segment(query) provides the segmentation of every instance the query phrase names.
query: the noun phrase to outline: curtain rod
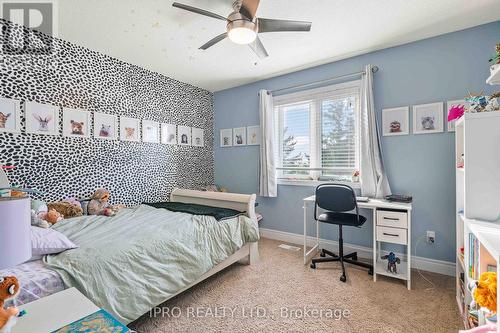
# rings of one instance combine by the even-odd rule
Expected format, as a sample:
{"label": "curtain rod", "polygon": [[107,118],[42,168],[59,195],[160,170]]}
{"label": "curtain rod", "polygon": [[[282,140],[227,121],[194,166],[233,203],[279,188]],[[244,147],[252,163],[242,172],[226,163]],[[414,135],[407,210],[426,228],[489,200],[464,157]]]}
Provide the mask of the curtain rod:
{"label": "curtain rod", "polygon": [[[341,79],[345,79],[351,77],[359,76],[365,74],[365,70],[360,72],[352,73],[339,76],[327,79],[299,85],[278,89],[270,91],[272,93],[280,92],[281,91],[303,88],[320,84],[325,83],[332,81],[336,81]],[[372,73],[376,73],[379,69],[377,66],[373,66],[372,69]]]}

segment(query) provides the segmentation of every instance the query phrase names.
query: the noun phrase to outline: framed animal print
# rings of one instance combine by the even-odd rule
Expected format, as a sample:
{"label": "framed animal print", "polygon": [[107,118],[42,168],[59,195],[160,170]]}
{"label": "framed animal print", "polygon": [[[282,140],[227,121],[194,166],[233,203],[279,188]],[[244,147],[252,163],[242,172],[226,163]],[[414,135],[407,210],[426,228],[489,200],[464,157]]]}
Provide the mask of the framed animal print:
{"label": "framed animal print", "polygon": [[0,132],[21,133],[21,102],[18,100],[4,98],[0,98]]}
{"label": "framed animal print", "polygon": [[247,144],[250,145],[260,145],[260,126],[256,125],[258,126],[248,126],[247,129]]}
{"label": "framed animal print", "polygon": [[383,136],[390,136],[409,135],[409,107],[399,107],[397,108],[382,109],[382,118]]}
{"label": "framed animal print", "polygon": [[177,136],[176,134],[177,126],[173,124],[168,124],[164,123],[162,124],[161,125],[161,143],[166,144],[173,145],[177,144]]}
{"label": "framed animal print", "polygon": [[26,132],[28,133],[48,135],[59,135],[59,108],[60,107],[46,104],[42,104],[34,102],[25,102],[26,122]]}
{"label": "framed animal print", "polygon": [[77,109],[69,108],[63,108],[63,136],[69,137],[73,137],[90,138],[90,112],[85,111]]}
{"label": "framed animal print", "polygon": [[239,128],[234,128],[233,131],[233,146],[245,146],[246,144],[246,127],[241,127]]}
{"label": "framed animal print", "polygon": [[438,133],[443,132],[443,105],[442,101],[437,103],[434,103],[418,105],[413,106],[413,133],[417,134]]}
{"label": "framed animal print", "polygon": [[232,141],[233,131],[230,127],[230,129],[221,129],[220,132],[220,146],[221,148],[228,147],[232,147]]}
{"label": "framed animal print", "polygon": [[204,130],[199,128],[194,128],[193,126],[192,131],[192,145],[196,147],[204,147]]}
{"label": "framed animal print", "polygon": [[120,116],[120,140],[122,141],[126,141],[139,142],[140,140],[140,120],[138,119]]}
{"label": "framed animal print", "polygon": [[143,142],[155,143],[159,143],[160,142],[159,137],[159,123],[154,121],[147,120],[143,120],[142,123],[142,130]]}
{"label": "framed animal print", "polygon": [[183,126],[179,125],[178,128],[178,144],[181,145],[187,146],[191,145],[191,127]]}
{"label": "framed animal print", "polygon": [[113,140],[118,140],[118,120],[117,116],[108,114],[100,113],[95,112],[94,115],[94,137],[98,139]]}

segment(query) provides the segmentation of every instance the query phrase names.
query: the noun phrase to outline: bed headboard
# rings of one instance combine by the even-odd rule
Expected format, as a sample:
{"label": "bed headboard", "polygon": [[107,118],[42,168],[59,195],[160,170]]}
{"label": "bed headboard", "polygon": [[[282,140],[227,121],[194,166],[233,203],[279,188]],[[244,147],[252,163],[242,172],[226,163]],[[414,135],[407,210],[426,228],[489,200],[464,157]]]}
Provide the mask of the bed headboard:
{"label": "bed headboard", "polygon": [[247,213],[246,215],[252,219],[256,219],[255,210],[256,195],[254,194],[249,195],[232,193],[201,191],[182,189],[176,188],[171,192],[170,199],[171,202],[177,202],[199,204],[203,205],[233,209]]}

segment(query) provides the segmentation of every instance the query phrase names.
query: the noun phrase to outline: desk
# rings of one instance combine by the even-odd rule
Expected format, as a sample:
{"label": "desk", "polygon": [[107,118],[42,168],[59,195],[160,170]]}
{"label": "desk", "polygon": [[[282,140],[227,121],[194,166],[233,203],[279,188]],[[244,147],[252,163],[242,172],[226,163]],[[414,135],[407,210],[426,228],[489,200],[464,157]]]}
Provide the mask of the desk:
{"label": "desk", "polygon": [[[411,226],[412,204],[408,203],[391,202],[379,199],[371,199],[367,202],[358,202],[359,209],[368,209],[372,210],[373,230],[373,280],[376,282],[377,274],[384,275],[401,279],[406,280],[408,290],[411,290]],[[377,229],[379,232],[384,228],[388,229],[388,227],[377,219],[377,211],[385,211],[390,210],[407,213],[407,227],[403,228],[399,226],[393,230],[404,231],[405,239],[404,243],[399,241],[392,242],[385,239],[380,235],[377,235]],[[378,258],[377,253],[381,253],[381,242],[405,245],[407,249],[406,257],[406,261],[402,261],[398,268],[402,274],[395,275],[386,271],[384,263]],[[304,233],[303,243],[304,265],[309,262],[309,257],[319,252],[319,222],[316,222],[316,244],[307,252],[307,229],[308,205],[315,205],[315,195],[303,198],[303,203],[304,219],[303,223]]]}

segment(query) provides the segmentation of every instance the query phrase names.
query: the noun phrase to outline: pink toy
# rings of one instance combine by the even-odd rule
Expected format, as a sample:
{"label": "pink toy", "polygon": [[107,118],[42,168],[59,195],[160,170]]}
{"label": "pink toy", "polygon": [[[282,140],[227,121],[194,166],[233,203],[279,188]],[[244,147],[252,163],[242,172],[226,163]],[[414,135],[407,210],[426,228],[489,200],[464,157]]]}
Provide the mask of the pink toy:
{"label": "pink toy", "polygon": [[459,333],[493,333],[497,332],[496,325],[490,323],[485,325],[484,325],[468,330],[460,330]]}
{"label": "pink toy", "polygon": [[449,109],[448,118],[448,122],[452,121],[461,117],[462,117],[465,111],[465,109],[463,105],[451,105],[453,106]]}

